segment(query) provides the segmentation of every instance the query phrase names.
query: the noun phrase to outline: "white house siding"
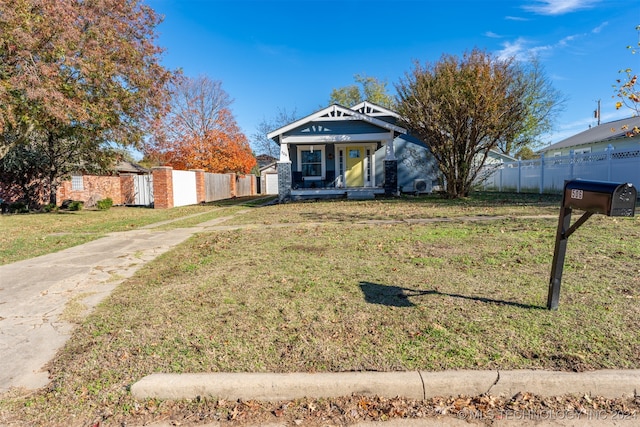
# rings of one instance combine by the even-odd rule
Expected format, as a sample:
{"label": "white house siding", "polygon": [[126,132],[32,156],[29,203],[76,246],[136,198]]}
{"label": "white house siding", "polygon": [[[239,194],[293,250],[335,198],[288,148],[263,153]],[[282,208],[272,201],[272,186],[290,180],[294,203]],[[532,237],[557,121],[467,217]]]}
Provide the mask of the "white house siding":
{"label": "white house siding", "polygon": [[265,177],[265,186],[264,193],[262,194],[273,195],[277,195],[278,193],[278,177],[277,173],[268,173],[264,175]]}

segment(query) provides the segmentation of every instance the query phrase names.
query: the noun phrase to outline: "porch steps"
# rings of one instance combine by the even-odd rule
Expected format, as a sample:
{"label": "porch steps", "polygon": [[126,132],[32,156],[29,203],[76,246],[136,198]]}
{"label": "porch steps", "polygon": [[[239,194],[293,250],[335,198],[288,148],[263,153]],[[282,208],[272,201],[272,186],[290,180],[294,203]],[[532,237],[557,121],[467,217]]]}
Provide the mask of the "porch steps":
{"label": "porch steps", "polygon": [[375,194],[373,191],[359,190],[355,190],[353,191],[347,191],[347,199],[352,200],[370,200],[375,199]]}

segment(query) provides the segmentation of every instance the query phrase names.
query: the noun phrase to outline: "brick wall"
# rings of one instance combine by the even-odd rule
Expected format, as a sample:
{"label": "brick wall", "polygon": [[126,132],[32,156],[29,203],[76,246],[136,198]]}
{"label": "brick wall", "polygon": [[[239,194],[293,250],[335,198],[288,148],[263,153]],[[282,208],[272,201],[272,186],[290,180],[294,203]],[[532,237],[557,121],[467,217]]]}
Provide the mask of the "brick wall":
{"label": "brick wall", "polygon": [[83,175],[83,190],[72,190],[72,185],[71,181],[66,181],[62,182],[57,191],[57,201],[59,205],[64,200],[70,199],[77,201],[83,201],[87,207],[91,207],[97,201],[102,199],[111,198],[114,205],[119,205],[123,204],[121,181],[120,176],[103,176]]}
{"label": "brick wall", "polygon": [[131,205],[135,203],[135,192],[134,175],[121,175],[120,178],[121,192],[123,204]]}

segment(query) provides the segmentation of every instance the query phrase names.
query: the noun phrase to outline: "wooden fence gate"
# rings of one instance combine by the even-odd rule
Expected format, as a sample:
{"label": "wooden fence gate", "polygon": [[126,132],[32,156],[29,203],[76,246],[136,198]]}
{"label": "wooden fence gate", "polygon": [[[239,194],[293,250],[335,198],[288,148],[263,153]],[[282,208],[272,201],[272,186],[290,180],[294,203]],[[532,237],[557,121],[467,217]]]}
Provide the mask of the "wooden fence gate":
{"label": "wooden fence gate", "polygon": [[151,206],[154,200],[153,193],[153,176],[149,174],[147,175],[133,175],[134,183],[134,204],[141,206]]}

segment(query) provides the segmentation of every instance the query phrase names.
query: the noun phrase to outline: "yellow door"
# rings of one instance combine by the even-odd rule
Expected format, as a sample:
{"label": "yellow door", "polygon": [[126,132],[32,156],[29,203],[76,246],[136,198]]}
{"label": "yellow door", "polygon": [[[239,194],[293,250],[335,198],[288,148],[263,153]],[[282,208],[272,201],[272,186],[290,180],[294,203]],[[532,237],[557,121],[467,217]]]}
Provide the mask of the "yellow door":
{"label": "yellow door", "polygon": [[363,169],[364,161],[364,147],[350,146],[352,147],[346,147],[346,170],[345,174],[346,176],[346,187],[360,187],[364,186],[364,178]]}

